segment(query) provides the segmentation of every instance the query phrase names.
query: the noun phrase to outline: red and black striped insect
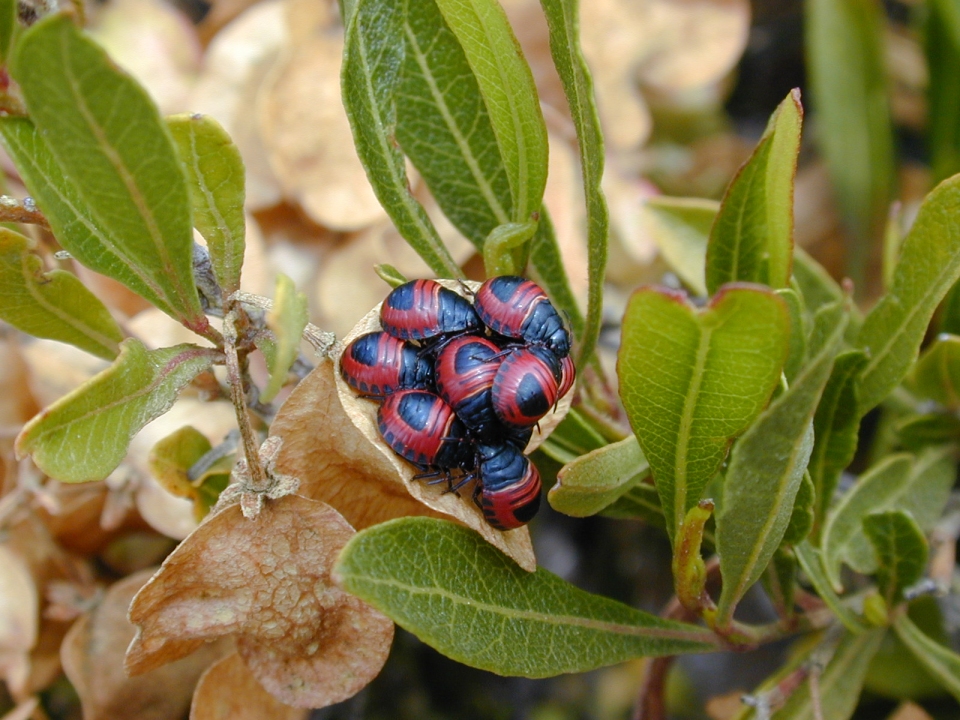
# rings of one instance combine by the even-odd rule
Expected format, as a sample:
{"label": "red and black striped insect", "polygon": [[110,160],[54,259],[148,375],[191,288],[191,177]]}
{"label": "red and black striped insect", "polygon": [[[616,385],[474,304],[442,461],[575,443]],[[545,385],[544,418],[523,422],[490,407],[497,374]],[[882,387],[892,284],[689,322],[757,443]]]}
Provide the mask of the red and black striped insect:
{"label": "red and black striped insect", "polygon": [[466,426],[478,437],[490,441],[500,430],[500,424],[493,409],[492,394],[494,379],[502,362],[499,348],[488,339],[476,336],[465,336],[454,339],[438,353],[436,363],[437,393],[451,406]]}
{"label": "red and black striped insect", "polygon": [[479,331],[483,327],[476,312],[468,300],[432,280],[421,279],[408,282],[392,290],[382,304],[380,313],[381,325],[386,332],[400,339],[426,340],[442,335]]}
{"label": "red and black striped insect", "polygon": [[492,394],[493,409],[499,419],[506,427],[518,429],[529,428],[537,424],[559,400],[562,371],[560,361],[547,349],[535,346],[514,348],[506,355],[494,379]]}
{"label": "red and black striped insect", "polygon": [[430,389],[434,384],[434,367],[428,358],[420,356],[418,347],[378,330],[361,336],[349,343],[341,358],[340,369],[344,381],[360,393],[375,398],[380,398],[402,389]]}
{"label": "red and black striped insect", "polygon": [[499,530],[509,530],[517,528],[529,522],[539,510],[541,495],[541,480],[536,467],[512,444],[496,445],[480,445],[477,449],[477,487],[474,493],[474,499],[489,524]]}
{"label": "red and black striped insect", "polygon": [[466,429],[451,407],[438,396],[430,392],[422,390],[401,390],[386,397],[378,412],[378,425],[380,433],[393,451],[410,462],[422,468],[454,469],[468,466],[472,461],[473,448],[466,436]]}
{"label": "red and black striped insect", "polygon": [[534,345],[543,346],[554,352],[559,360],[570,353],[570,337],[559,314],[541,287],[532,281],[516,276],[499,276],[486,280],[476,292],[475,303],[476,311],[482,321],[496,333]]}

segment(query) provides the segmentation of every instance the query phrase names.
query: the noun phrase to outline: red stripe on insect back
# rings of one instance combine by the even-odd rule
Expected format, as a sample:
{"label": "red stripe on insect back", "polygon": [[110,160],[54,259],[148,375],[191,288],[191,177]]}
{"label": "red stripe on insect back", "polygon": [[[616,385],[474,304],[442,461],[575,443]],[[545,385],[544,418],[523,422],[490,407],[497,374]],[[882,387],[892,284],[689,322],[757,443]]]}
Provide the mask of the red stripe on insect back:
{"label": "red stripe on insect back", "polygon": [[378,413],[378,426],[381,434],[393,451],[413,463],[424,466],[455,467],[460,465],[468,447],[463,441],[465,429],[451,407],[435,394],[421,390],[404,390],[390,396],[385,400]]}
{"label": "red stripe on insect back", "polygon": [[358,337],[347,346],[340,360],[341,377],[357,391],[375,397],[381,397],[403,388],[428,388],[433,382],[433,369],[428,360],[419,356],[417,348],[384,332],[373,332]]}
{"label": "red stripe on insect back", "polygon": [[532,347],[515,349],[505,358],[495,378],[492,393],[493,406],[498,418],[508,427],[521,428],[534,426],[555,405],[559,397],[558,376],[560,372],[559,363],[548,350]]}
{"label": "red stripe on insect back", "polygon": [[441,335],[480,329],[481,323],[472,305],[463,297],[432,280],[415,280],[394,288],[383,302],[380,313],[381,324],[385,331],[400,339],[426,340]]}
{"label": "red stripe on insect back", "polygon": [[437,356],[436,369],[438,394],[453,408],[468,427],[478,429],[496,421],[492,403],[492,389],[494,380],[502,361],[499,348],[491,341],[481,337],[467,336],[455,339],[445,346]]}
{"label": "red stripe on insect back", "polygon": [[539,509],[541,490],[541,482],[539,474],[535,467],[528,460],[524,476],[516,482],[495,490],[482,488],[480,501],[482,511],[487,522],[497,529],[508,530],[520,527],[530,521]]}

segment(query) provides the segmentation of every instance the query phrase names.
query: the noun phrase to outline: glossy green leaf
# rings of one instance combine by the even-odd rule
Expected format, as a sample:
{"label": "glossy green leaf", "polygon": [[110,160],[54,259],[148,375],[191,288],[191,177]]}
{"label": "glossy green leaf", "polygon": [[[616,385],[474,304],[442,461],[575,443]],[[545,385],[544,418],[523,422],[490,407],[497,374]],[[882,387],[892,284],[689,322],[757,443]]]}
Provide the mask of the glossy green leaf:
{"label": "glossy green leaf", "polygon": [[278,274],[273,306],[266,319],[268,327],[273,335],[274,347],[268,358],[269,380],[260,397],[261,402],[271,402],[286,382],[289,370],[298,356],[301,337],[308,320],[307,300],[305,295],[297,291],[293,281],[285,275]]}
{"label": "glossy green leaf", "polygon": [[947,408],[954,409],[960,408],[960,336],[941,334],[922,354],[912,368],[908,381],[908,387],[917,395],[922,398],[936,401]]}
{"label": "glossy green leaf", "polygon": [[813,446],[813,415],[830,374],[834,359],[842,346],[847,317],[841,312],[819,314],[829,326],[827,339],[786,392],[777,397],[735,444],[725,474],[723,500],[716,517],[718,550],[723,587],[718,604],[718,621],[722,624],[731,619],[736,605],[751,586],[759,579],[784,537]]}
{"label": "glossy green leaf", "polygon": [[667,264],[696,296],[706,296],[705,263],[708,239],[720,206],[718,201],[692,198],[676,198],[659,196],[648,198],[645,202],[649,233]]}
{"label": "glossy green leaf", "polygon": [[351,126],[357,151],[375,193],[403,237],[438,275],[446,277],[462,277],[462,272],[453,260],[423,208],[410,193],[403,154],[396,145],[393,135],[397,124],[396,104],[406,46],[402,7],[373,0],[354,0],[346,29],[344,53],[341,75],[343,101]]}
{"label": "glossy green leaf", "polygon": [[0,0],[0,64],[6,64],[10,51],[12,42],[18,27],[17,22],[18,8],[18,4],[17,0]]}
{"label": "glossy green leaf", "polygon": [[[865,677],[871,661],[879,648],[885,633],[882,629],[860,634],[844,633],[832,657],[818,678],[819,703],[823,718],[834,720],[846,720],[851,717],[858,704]],[[806,720],[815,717],[810,683],[808,678],[792,693],[784,706],[772,715],[773,720]]]}
{"label": "glossy green leaf", "polygon": [[361,531],[344,547],[333,574],[347,591],[360,597],[443,654],[465,664],[507,676],[546,677],[571,672],[581,672],[636,657],[706,651],[716,647],[714,635],[700,627],[658,618],[601,596],[586,593],[543,569],[528,574],[469,529],[448,522],[426,518],[402,518]]}
{"label": "glossy green leaf", "polygon": [[778,381],[787,350],[788,318],[784,302],[772,292],[759,286],[730,285],[714,297],[705,309],[697,312],[680,293],[648,287],[636,291],[630,300],[624,318],[618,369],[621,397],[632,427],[649,462],[666,516],[669,535],[673,538],[688,509],[696,505],[707,482],[719,470],[732,440],[748,427],[764,407]]}
{"label": "glossy green leaf", "polygon": [[548,494],[548,500],[554,509],[565,514],[577,517],[584,517],[596,514],[614,502],[634,486],[649,476],[649,466],[634,435],[623,440],[593,451],[581,456],[563,468],[558,475],[557,482]]}
{"label": "glossy green leaf", "polygon": [[127,339],[121,345],[121,352],[114,364],[50,406],[24,426],[15,444],[19,458],[29,454],[45,474],[64,482],[83,482],[103,479],[122,461],[131,438],[147,423],[165,413],[174,403],[181,389],[212,364],[215,354],[212,350],[191,345],[181,345],[149,351],[136,339]]}
{"label": "glossy green leaf", "polygon": [[483,247],[486,236],[496,227],[512,219],[512,200],[510,186],[490,119],[476,79],[460,44],[448,26],[434,0],[390,0],[389,4],[401,13],[405,52],[397,94],[395,135],[402,148],[421,174],[445,214],[461,232],[479,248]]}
{"label": "glossy green leaf", "polygon": [[587,323],[578,351],[578,365],[583,365],[593,352],[601,329],[602,316],[603,286],[607,261],[609,221],[607,204],[601,186],[604,163],[604,151],[603,138],[595,102],[592,78],[580,48],[579,31],[579,0],[541,0],[549,31],[551,53],[564,90],[577,134],[587,215],[588,270],[588,296]]}
{"label": "glossy green leaf", "polygon": [[820,597],[846,629],[852,633],[860,633],[868,629],[868,625],[841,600],[833,590],[830,580],[824,571],[821,553],[805,541],[794,547],[794,552],[801,567]]}
{"label": "glossy green leaf", "polygon": [[856,350],[841,353],[836,357],[831,375],[823,392],[814,417],[814,431],[815,441],[808,467],[816,494],[815,525],[820,527],[833,498],[841,473],[852,461],[857,448],[860,419],[857,398],[857,382],[861,371],[867,360],[865,352]]}
{"label": "glossy green leaf", "polygon": [[940,181],[960,171],[960,77],[955,70],[960,64],[960,0],[930,0],[926,3],[925,44],[927,63],[930,75],[928,89],[928,135],[934,181]]}
{"label": "glossy green leaf", "polygon": [[914,223],[903,244],[892,287],[867,316],[858,337],[858,345],[869,352],[870,357],[862,373],[860,384],[860,413],[864,414],[878,404],[899,384],[915,359],[934,310],[951,287],[960,277],[960,238],[955,219],[960,213],[960,175],[940,184],[925,198]]}
{"label": "glossy green leaf", "polygon": [[66,342],[108,360],[116,357],[123,334],[105,306],[73,274],[57,269],[46,272],[41,258],[33,252],[36,243],[26,237],[5,228],[0,228],[0,319],[34,336]]}
{"label": "glossy green leaf", "polygon": [[898,439],[904,448],[912,452],[917,452],[928,446],[960,442],[960,419],[954,413],[942,412],[936,412],[919,415],[911,414],[897,421],[895,428]]}
{"label": "glossy green leaf", "polygon": [[[644,482],[634,486],[613,503],[605,508],[600,514],[604,516],[619,519],[634,519],[641,520],[652,526],[666,529],[666,524],[664,514],[656,488],[651,484]],[[705,533],[706,539],[710,545],[714,545],[713,533]]]}
{"label": "glossy green leaf", "polygon": [[245,223],[244,212],[245,190],[245,170],[238,148],[220,124],[211,117],[196,114],[176,116],[166,119],[180,158],[186,170],[194,223],[207,243],[215,275],[224,293],[228,295],[238,290],[245,247]]}
{"label": "glossy green leaf", "polygon": [[795,89],[781,104],[771,118],[767,130],[751,156],[741,168],[728,187],[711,231],[706,258],[706,283],[708,292],[713,295],[723,284],[740,281],[755,282],[777,288],[786,287],[789,281],[793,246],[793,182],[795,177],[802,119],[799,91]]}
{"label": "glossy green leaf", "polygon": [[532,276],[547,292],[554,304],[569,324],[574,336],[579,339],[585,334],[585,320],[572,290],[566,270],[564,266],[552,221],[545,206],[540,211],[540,218],[536,234],[530,244],[530,260],[532,267]]}
{"label": "glossy green leaf", "polygon": [[951,448],[929,448],[915,457],[908,454],[898,454],[889,456],[865,473],[832,510],[823,529],[821,542],[825,570],[833,586],[839,591],[843,587],[840,581],[840,565],[845,563],[858,572],[868,574],[876,570],[876,559],[873,549],[863,533],[863,520],[868,514],[890,510],[909,510],[922,530],[928,530],[939,517],[955,478],[956,468]]}
{"label": "glossy green leaf", "polygon": [[928,672],[935,677],[954,698],[960,701],[960,655],[936,641],[924,632],[905,614],[900,614],[894,622],[894,628],[898,637]]}
{"label": "glossy green leaf", "polygon": [[11,148],[13,157],[44,212],[48,212],[59,241],[83,264],[123,282],[192,329],[203,331],[208,327],[193,280],[192,259],[192,226],[186,180],[168,131],[147,92],[108,58],[105,52],[77,27],[70,16],[59,14],[46,17],[24,32],[18,40],[10,71],[19,84],[32,121],[54,161],[71,185],[69,193],[77,193],[82,204],[63,209],[63,198],[49,208],[44,202],[58,190],[42,186],[58,182],[56,175],[35,176],[50,159],[36,158],[30,167],[22,167],[22,154]]}
{"label": "glossy green leaf", "polygon": [[890,609],[903,598],[903,591],[923,578],[928,552],[928,545],[922,531],[910,514],[901,510],[890,510],[885,512],[868,514],[863,520],[863,531],[875,551],[877,559],[877,583]]}
{"label": "glossy green leaf", "polygon": [[884,23],[882,6],[873,0],[807,0],[805,16],[807,71],[817,122],[819,144],[827,163],[841,210],[857,241],[849,256],[848,264],[858,285],[863,281],[870,240],[878,236],[885,220],[894,180],[894,148],[888,96],[883,41]]}
{"label": "glossy green leaf", "polygon": [[511,220],[520,223],[528,221],[540,208],[546,182],[548,149],[547,134],[532,73],[523,57],[503,10],[495,0],[435,0],[445,21],[459,42],[477,83],[488,112],[506,172],[513,200]]}

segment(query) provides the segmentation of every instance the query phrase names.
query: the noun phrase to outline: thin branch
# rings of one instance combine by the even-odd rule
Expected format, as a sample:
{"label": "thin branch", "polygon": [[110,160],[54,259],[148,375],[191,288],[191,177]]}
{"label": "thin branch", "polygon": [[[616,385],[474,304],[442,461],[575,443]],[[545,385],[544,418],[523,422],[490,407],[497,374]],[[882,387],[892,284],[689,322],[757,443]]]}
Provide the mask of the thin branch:
{"label": "thin branch", "polygon": [[251,425],[246,405],[243,376],[237,349],[237,330],[234,312],[228,312],[224,319],[224,347],[231,397],[235,410],[253,489],[264,491],[268,488],[269,483],[259,458],[259,444]]}
{"label": "thin branch", "polygon": [[51,229],[47,219],[30,198],[20,201],[8,195],[0,195],[0,222],[5,222],[37,225],[47,230]]}

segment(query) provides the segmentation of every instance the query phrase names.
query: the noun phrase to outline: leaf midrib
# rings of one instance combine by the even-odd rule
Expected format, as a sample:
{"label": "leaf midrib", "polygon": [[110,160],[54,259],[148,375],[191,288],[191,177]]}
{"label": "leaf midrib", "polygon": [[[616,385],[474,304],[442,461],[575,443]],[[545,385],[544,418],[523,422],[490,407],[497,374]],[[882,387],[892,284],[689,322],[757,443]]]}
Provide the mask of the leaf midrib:
{"label": "leaf midrib", "polygon": [[676,451],[674,458],[674,528],[677,535],[686,513],[687,481],[687,461],[688,447],[692,433],[695,411],[697,407],[712,336],[714,329],[704,327],[698,322],[699,341],[695,360],[692,370],[692,381],[684,398],[684,406],[681,412]]}
{"label": "leaf midrib", "polygon": [[[700,643],[711,646],[718,646],[722,643],[714,634],[704,630],[682,630],[615,623],[577,616],[563,615],[504,607],[468,598],[439,587],[419,587],[395,580],[375,578],[363,575],[347,574],[340,572],[340,577],[347,581],[352,580],[380,587],[387,587],[417,596],[441,597],[472,610],[501,616],[505,619],[535,621],[550,625],[579,627],[600,632],[641,637],[651,637]],[[652,616],[656,621],[661,619]]]}

